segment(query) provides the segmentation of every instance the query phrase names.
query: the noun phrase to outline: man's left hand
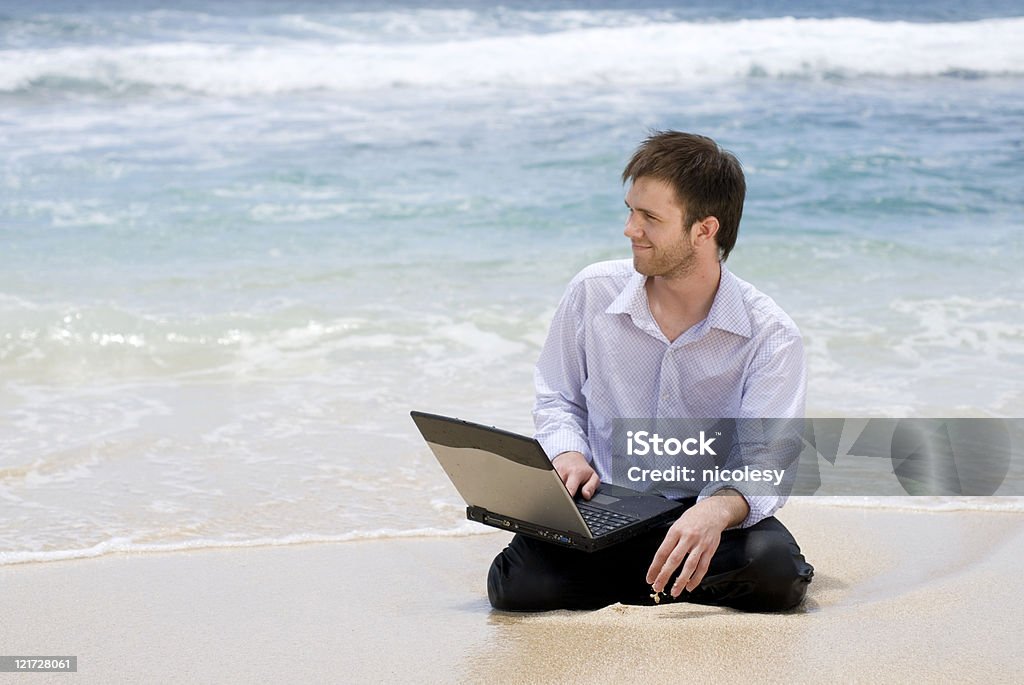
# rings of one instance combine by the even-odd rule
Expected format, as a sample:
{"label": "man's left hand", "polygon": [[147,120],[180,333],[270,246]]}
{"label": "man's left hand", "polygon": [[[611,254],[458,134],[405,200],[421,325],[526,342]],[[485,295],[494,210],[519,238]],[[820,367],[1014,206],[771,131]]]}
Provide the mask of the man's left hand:
{"label": "man's left hand", "polygon": [[670,527],[647,572],[646,581],[651,584],[656,592],[663,592],[672,575],[682,562],[682,569],[670,592],[671,596],[678,597],[683,590],[692,591],[700,584],[719,545],[722,531],[741,522],[750,511],[744,497],[734,490],[723,489],[691,507]]}

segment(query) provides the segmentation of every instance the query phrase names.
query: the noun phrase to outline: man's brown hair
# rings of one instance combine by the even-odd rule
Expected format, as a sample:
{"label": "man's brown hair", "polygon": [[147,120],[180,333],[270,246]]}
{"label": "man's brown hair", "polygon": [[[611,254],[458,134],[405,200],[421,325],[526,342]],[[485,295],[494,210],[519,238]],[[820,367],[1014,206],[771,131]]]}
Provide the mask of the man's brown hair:
{"label": "man's brown hair", "polygon": [[741,165],[736,157],[706,136],[669,130],[653,132],[637,149],[622,173],[622,183],[644,177],[660,180],[674,187],[677,201],[684,210],[684,229],[688,231],[693,224],[709,216],[717,217],[719,225],[716,241],[721,261],[725,261],[736,242],[745,196],[745,180]]}

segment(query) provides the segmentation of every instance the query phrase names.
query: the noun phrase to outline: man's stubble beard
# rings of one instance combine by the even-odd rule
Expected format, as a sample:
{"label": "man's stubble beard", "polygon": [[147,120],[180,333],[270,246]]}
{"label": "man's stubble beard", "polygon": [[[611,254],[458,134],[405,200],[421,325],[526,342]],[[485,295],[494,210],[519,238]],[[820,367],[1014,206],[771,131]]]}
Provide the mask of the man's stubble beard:
{"label": "man's stubble beard", "polygon": [[693,272],[697,266],[697,259],[695,251],[689,242],[683,242],[684,247],[679,250],[673,250],[670,254],[652,255],[653,259],[649,260],[644,264],[639,256],[634,256],[633,263],[635,270],[645,276],[651,277],[653,276],[673,279],[683,277]]}

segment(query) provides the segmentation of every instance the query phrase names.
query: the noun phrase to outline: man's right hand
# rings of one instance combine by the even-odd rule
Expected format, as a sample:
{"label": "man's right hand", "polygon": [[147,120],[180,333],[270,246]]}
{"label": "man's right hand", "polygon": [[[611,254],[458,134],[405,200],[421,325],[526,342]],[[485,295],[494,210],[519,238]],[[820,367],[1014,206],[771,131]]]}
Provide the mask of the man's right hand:
{"label": "man's right hand", "polygon": [[575,496],[577,490],[581,490],[584,499],[589,501],[596,491],[600,482],[599,476],[587,461],[582,453],[574,451],[559,453],[551,462],[571,496]]}

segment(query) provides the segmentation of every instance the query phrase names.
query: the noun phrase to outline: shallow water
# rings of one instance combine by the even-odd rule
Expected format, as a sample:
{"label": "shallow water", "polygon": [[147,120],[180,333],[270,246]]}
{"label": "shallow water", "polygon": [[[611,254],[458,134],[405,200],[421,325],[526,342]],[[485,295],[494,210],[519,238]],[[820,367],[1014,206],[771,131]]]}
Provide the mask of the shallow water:
{"label": "shallow water", "polygon": [[[1024,288],[1020,209],[1024,200],[1024,49],[1018,46],[1024,19],[1012,3],[874,9],[869,3],[692,6],[685,10],[625,4],[537,3],[516,10],[469,3],[401,6],[234,3],[159,9],[143,3],[0,5],[0,563],[123,549],[466,531],[460,501],[416,433],[407,411],[421,408],[530,432],[531,369],[562,288],[588,262],[629,256],[618,173],[649,127],[706,132],[739,155],[748,176],[748,202],[731,269],[775,298],[801,327],[809,353],[808,413],[834,416],[1021,416],[1024,412]],[[905,507],[993,506],[992,501],[914,499]],[[893,500],[868,498],[854,504],[888,506]]]}

